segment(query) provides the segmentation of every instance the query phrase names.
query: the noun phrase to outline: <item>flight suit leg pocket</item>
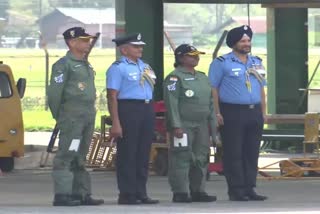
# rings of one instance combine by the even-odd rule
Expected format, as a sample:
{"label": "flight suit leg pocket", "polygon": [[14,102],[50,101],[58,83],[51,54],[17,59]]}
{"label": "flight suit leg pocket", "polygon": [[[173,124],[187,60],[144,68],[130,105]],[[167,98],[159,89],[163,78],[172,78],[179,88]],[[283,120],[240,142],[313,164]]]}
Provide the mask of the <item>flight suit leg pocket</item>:
{"label": "flight suit leg pocket", "polygon": [[173,136],[172,138],[171,136],[171,150],[174,152],[186,151],[190,151],[190,147],[191,148],[189,144],[187,135],[188,134],[184,133],[182,138],[178,138]]}

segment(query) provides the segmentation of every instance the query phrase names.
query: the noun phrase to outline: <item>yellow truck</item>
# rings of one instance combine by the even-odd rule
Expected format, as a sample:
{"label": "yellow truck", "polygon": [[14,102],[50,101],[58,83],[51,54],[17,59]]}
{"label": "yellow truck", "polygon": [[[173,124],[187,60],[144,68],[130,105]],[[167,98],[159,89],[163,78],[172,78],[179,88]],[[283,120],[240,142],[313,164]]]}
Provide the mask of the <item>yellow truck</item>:
{"label": "yellow truck", "polygon": [[21,78],[15,83],[11,69],[9,66],[4,64],[0,60],[0,169],[5,172],[11,171],[14,167],[14,157],[20,157],[24,155],[24,131],[22,113],[21,103],[21,99],[24,95],[26,84],[26,79]]}

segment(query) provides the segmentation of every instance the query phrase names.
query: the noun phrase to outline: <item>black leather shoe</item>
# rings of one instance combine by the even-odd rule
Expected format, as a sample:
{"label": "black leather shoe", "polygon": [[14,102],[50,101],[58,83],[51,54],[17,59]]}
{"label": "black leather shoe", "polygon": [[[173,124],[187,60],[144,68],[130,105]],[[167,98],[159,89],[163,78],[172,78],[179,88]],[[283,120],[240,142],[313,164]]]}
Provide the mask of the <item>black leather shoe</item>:
{"label": "black leather shoe", "polygon": [[215,196],[211,196],[209,195],[205,192],[194,192],[190,194],[192,195],[191,196],[192,202],[213,202],[217,200],[217,197]]}
{"label": "black leather shoe", "polygon": [[71,195],[57,194],[54,197],[53,206],[79,206],[81,204],[80,201],[81,200],[73,199]]}
{"label": "black leather shoe", "polygon": [[259,195],[255,193],[254,194],[250,194],[246,196],[248,197],[250,201],[263,201],[268,199],[268,197],[267,196]]}
{"label": "black leather shoe", "polygon": [[175,193],[174,192],[172,201],[175,203],[191,203],[192,201],[193,200],[189,197],[188,193]]}
{"label": "black leather shoe", "polygon": [[80,201],[81,205],[99,205],[104,204],[104,200],[102,199],[95,199],[90,196],[92,195],[87,195]]}
{"label": "black leather shoe", "polygon": [[137,199],[135,195],[127,194],[129,195],[121,195],[120,193],[118,200],[118,204],[122,204],[131,205],[141,204],[141,202]]}
{"label": "black leather shoe", "polygon": [[249,197],[242,195],[229,195],[229,200],[232,201],[249,201]]}
{"label": "black leather shoe", "polygon": [[143,204],[155,204],[159,203],[159,200],[152,199],[147,196],[145,197],[137,197],[137,201],[138,200]]}

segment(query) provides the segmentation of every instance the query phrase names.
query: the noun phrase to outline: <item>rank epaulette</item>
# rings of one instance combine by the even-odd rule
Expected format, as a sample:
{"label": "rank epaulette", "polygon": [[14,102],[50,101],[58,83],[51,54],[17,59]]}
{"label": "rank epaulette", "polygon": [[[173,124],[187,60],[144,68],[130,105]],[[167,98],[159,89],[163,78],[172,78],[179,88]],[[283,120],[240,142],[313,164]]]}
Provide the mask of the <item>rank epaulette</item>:
{"label": "rank epaulette", "polygon": [[263,60],[258,56],[253,56],[256,58],[260,60],[261,61]]}
{"label": "rank epaulette", "polygon": [[111,64],[117,65],[121,64],[121,61],[117,60]]}
{"label": "rank epaulette", "polygon": [[218,59],[218,60],[222,62],[226,59],[222,56],[220,56],[216,58]]}
{"label": "rank epaulette", "polygon": [[54,64],[64,64],[66,61],[66,57],[65,56],[61,58]]}

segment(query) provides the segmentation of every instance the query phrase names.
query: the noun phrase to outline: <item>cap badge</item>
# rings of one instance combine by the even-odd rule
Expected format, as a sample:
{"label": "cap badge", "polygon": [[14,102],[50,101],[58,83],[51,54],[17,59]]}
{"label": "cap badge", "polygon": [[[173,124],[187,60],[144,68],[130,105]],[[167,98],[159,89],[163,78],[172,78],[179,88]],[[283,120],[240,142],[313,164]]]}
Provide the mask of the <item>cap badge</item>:
{"label": "cap badge", "polygon": [[75,35],[75,31],[74,30],[70,31],[71,38],[72,37],[76,36]]}
{"label": "cap badge", "polygon": [[244,30],[248,30],[248,28],[245,24],[244,29]]}
{"label": "cap badge", "polygon": [[191,46],[190,45],[190,49],[193,51],[196,50],[195,47]]}
{"label": "cap badge", "polygon": [[137,40],[141,40],[141,35],[140,32],[137,36]]}

